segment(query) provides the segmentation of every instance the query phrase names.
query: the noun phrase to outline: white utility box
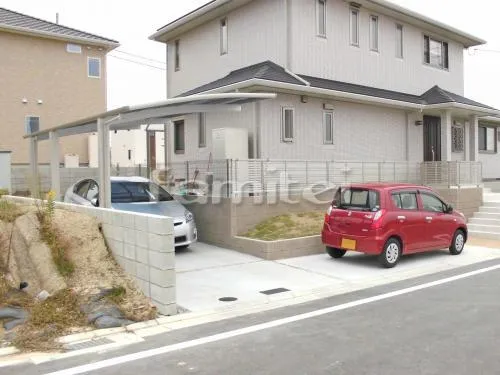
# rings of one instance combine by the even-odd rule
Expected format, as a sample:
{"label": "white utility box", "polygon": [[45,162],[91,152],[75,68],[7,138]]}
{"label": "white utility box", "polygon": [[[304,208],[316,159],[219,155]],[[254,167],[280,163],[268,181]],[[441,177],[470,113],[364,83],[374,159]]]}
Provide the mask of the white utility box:
{"label": "white utility box", "polygon": [[[232,188],[233,193],[241,192],[243,187],[248,181],[248,155],[249,145],[248,147],[249,138],[248,129],[240,128],[221,128],[212,130],[212,137],[213,159],[219,163],[223,160],[228,160],[231,176],[229,176],[236,183]],[[214,177],[215,180],[226,182],[227,177],[227,168],[213,168],[218,172]]]}
{"label": "white utility box", "polygon": [[64,157],[64,167],[67,168],[79,168],[79,155],[75,154],[65,154]]}

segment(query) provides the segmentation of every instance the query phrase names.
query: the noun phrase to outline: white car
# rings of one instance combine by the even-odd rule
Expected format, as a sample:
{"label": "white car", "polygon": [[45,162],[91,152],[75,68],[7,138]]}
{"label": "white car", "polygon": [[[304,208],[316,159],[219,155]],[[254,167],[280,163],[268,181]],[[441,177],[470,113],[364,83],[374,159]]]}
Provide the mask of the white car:
{"label": "white car", "polygon": [[[166,191],[162,187],[146,178],[140,177],[111,177],[111,204],[113,209],[148,214],[162,215],[172,217],[174,225],[175,247],[179,248],[186,247],[197,241],[197,230],[193,214],[177,201]],[[98,183],[92,179],[82,179],[67,189],[63,202],[75,204],[99,207],[98,195],[99,191]]]}

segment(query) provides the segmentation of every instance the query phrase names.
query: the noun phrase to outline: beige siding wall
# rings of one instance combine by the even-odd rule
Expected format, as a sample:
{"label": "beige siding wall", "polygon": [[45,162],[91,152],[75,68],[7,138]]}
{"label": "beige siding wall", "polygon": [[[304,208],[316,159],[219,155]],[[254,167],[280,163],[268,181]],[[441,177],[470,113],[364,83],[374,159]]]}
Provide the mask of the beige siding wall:
{"label": "beige siding wall", "polygon": [[[0,149],[12,150],[12,163],[27,163],[29,159],[29,142],[22,138],[25,131],[25,116],[40,116],[40,129],[53,127],[84,117],[106,111],[106,70],[105,51],[92,47],[82,46],[82,54],[74,54],[66,52],[66,42],[45,39],[0,32],[0,49],[2,57],[0,61]],[[61,161],[65,153],[74,153],[80,155],[80,162],[88,162],[87,135],[67,137],[61,140]],[[88,56],[101,58],[101,79],[87,78],[87,60]],[[39,162],[44,163],[49,161],[49,142],[41,142],[39,148]],[[22,98],[27,98],[28,104],[22,104]],[[44,104],[36,104],[40,98]]]}
{"label": "beige siding wall", "polygon": [[[318,37],[316,26],[316,1],[310,1],[293,1],[292,24],[293,35],[292,40],[292,70],[297,73],[405,92],[416,94],[421,94],[436,84],[458,94],[464,94],[463,55],[463,46],[451,41],[441,38],[449,43],[449,72],[423,65],[423,31],[411,25],[404,24],[404,59],[396,58],[396,19],[380,14],[374,13],[365,8],[360,9],[359,47],[350,46],[349,2],[338,0],[327,0],[327,39]],[[370,51],[369,38],[369,17],[373,14],[379,17],[379,52]],[[439,34],[433,37],[440,38]]]}
{"label": "beige siding wall", "polygon": [[227,75],[230,71],[268,60],[273,61],[278,64],[285,65],[286,55],[285,30],[285,16],[282,0],[256,0],[245,6],[237,9],[227,15],[228,27],[228,54],[220,56],[220,18],[211,21],[185,34],[180,37],[180,70],[175,72],[175,65],[174,40],[170,41],[167,48],[167,64],[168,70],[167,87],[168,97],[174,97],[184,92]]}
{"label": "beige siding wall", "polygon": [[[407,159],[406,135],[407,123],[405,111],[369,105],[309,98],[308,103],[301,103],[298,95],[279,95],[276,100],[261,102],[262,157],[273,159],[345,160],[358,161],[402,161]],[[281,143],[281,106],[292,106],[295,110],[294,143]],[[323,103],[331,103],[334,108],[334,145],[324,145],[323,140]],[[408,128],[411,133],[410,161],[420,161],[422,157],[422,128],[412,125]]]}

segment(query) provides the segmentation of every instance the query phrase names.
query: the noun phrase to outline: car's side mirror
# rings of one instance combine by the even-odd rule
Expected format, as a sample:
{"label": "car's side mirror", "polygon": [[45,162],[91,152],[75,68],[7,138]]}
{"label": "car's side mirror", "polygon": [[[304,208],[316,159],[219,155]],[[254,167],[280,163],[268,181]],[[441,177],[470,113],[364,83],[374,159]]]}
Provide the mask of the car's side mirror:
{"label": "car's side mirror", "polygon": [[93,198],[90,200],[91,204],[95,207],[98,207],[99,205],[98,198]]}
{"label": "car's side mirror", "polygon": [[444,211],[448,214],[452,213],[454,209],[452,205],[447,205],[446,207],[446,211]]}

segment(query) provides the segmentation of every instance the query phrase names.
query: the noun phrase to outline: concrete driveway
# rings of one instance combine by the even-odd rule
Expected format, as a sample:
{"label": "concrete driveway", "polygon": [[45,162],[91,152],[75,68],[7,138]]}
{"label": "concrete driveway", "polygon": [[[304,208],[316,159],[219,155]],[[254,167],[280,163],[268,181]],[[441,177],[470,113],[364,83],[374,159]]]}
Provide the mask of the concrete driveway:
{"label": "concrete driveway", "polygon": [[[231,250],[198,242],[186,250],[178,251],[176,255],[177,289],[177,301],[180,306],[194,312],[210,310],[229,309],[242,304],[260,304],[279,299],[293,298],[311,294],[328,293],[332,295],[340,294],[451,269],[493,259],[500,258],[500,249],[489,248],[469,244],[460,256],[451,256],[448,251],[443,251],[405,256],[394,269],[384,269],[379,266],[376,257],[355,253],[348,253],[343,259],[335,260],[324,254],[274,261],[267,261]],[[232,297],[238,300],[231,302],[218,301],[224,297]]]}

